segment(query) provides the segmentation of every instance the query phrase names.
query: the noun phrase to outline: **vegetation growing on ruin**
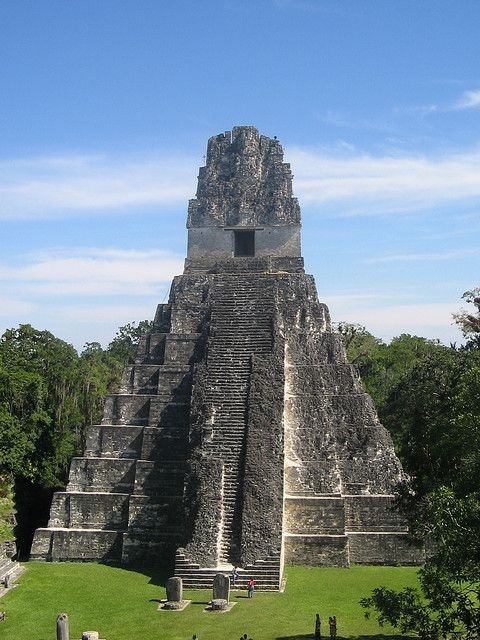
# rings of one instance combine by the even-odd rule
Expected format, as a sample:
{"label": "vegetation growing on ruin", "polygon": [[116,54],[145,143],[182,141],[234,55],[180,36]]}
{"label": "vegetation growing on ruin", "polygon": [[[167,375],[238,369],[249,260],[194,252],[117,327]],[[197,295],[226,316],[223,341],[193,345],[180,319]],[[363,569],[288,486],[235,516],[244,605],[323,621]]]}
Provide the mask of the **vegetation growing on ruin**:
{"label": "vegetation growing on ruin", "polygon": [[0,543],[12,540],[14,539],[13,523],[14,524],[12,516],[14,511],[13,496],[13,488],[10,482],[4,477],[0,477]]}

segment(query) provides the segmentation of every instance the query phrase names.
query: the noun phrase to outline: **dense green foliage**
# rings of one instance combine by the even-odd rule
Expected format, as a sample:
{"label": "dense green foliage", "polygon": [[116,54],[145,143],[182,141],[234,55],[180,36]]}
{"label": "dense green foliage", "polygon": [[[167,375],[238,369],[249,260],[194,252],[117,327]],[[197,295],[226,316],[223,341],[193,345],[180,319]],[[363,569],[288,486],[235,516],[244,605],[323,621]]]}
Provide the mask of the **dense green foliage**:
{"label": "dense green foliage", "polygon": [[14,539],[13,524],[12,514],[14,510],[13,497],[13,488],[11,483],[5,478],[0,477],[0,543],[12,540]]}
{"label": "dense green foliage", "polygon": [[[52,490],[62,488],[65,484],[71,458],[83,449],[86,426],[98,421],[101,417],[105,396],[115,391],[125,364],[133,355],[140,336],[152,325],[144,320],[137,328],[133,323],[122,327],[105,351],[98,343],[88,343],[80,356],[72,346],[57,338],[47,331],[40,331],[28,325],[22,325],[15,329],[8,330],[0,337],[0,495],[9,495],[9,489],[14,483],[20,528],[34,529],[42,517],[40,505],[44,500],[48,503]],[[10,530],[9,510],[6,497],[0,505],[0,532]],[[28,535],[21,548],[28,547]]]}
{"label": "dense green foliage", "polygon": [[480,306],[479,289],[464,294],[465,299],[475,305],[476,312],[463,311],[455,316],[467,340],[465,346],[458,348],[407,335],[400,336],[387,345],[377,340],[361,327],[341,327],[350,357],[358,366],[366,387],[376,402],[381,420],[390,432],[409,479],[399,490],[398,505],[408,519],[412,536],[427,541],[433,553],[419,573],[420,590],[407,589],[398,591],[379,586],[363,603],[368,613],[375,612],[381,623],[388,622],[404,632],[416,632],[422,637],[434,639],[456,633],[469,637],[480,637],[480,326]]}
{"label": "dense green foliage", "polygon": [[467,339],[467,347],[480,348],[480,287],[465,292],[462,297],[468,304],[473,304],[475,308],[473,311],[470,309],[463,309],[454,316],[457,322],[461,328],[464,335]]}
{"label": "dense green foliage", "polygon": [[[328,616],[337,615],[339,637],[378,637],[376,622],[365,620],[358,599],[381,581],[390,586],[416,586],[416,569],[407,567],[354,567],[350,568],[286,567],[286,589],[284,593],[258,591],[252,599],[247,599],[245,591],[232,590],[230,600],[236,604],[228,613],[213,613],[204,611],[211,598],[211,591],[184,590],[184,598],[193,601],[183,612],[158,611],[159,600],[166,597],[165,585],[167,574],[155,569],[136,571],[98,564],[66,563],[28,563],[18,586],[2,598],[1,609],[6,611],[6,621],[1,623],[0,636],[3,640],[37,640],[55,637],[55,619],[61,611],[69,614],[70,638],[80,638],[83,630],[91,629],[99,631],[100,637],[109,640],[189,640],[194,633],[202,640],[236,640],[245,633],[255,640],[268,640],[313,638],[315,614],[319,612],[322,619],[322,636],[328,636]],[[385,633],[394,636],[394,630],[386,628]]]}

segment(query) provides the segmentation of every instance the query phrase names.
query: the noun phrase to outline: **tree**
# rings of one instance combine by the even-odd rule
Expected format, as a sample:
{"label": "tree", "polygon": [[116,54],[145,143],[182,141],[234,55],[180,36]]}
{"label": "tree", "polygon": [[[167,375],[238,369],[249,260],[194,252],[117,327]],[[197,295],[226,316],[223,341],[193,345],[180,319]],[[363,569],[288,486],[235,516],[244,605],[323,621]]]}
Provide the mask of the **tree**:
{"label": "tree", "polygon": [[[86,343],[78,361],[80,386],[79,401],[79,407],[82,414],[83,426],[82,434],[88,425],[98,423],[101,419],[106,394],[115,392],[118,387],[122,374],[124,363],[108,351],[104,351],[98,343]],[[84,444],[82,437],[82,445]]]}
{"label": "tree", "polygon": [[474,305],[475,309],[474,311],[463,309],[453,315],[455,321],[461,329],[463,334],[467,339],[467,348],[480,348],[480,287],[475,288],[465,292],[461,297],[468,303]]}
{"label": "tree", "polygon": [[3,542],[14,540],[14,534],[13,530],[14,524],[13,513],[14,515],[13,490],[13,486],[11,481],[5,476],[0,476],[0,548]]}
{"label": "tree", "polygon": [[417,364],[436,352],[443,349],[438,340],[429,340],[421,337],[404,334],[392,339],[389,345],[377,338],[360,325],[345,323],[338,323],[337,330],[341,333],[346,349],[349,362],[357,367],[365,389],[371,395],[382,420],[387,406],[400,380],[410,372]]}
{"label": "tree", "polygon": [[[28,325],[22,325],[18,329],[7,330],[0,339],[0,401],[2,405],[2,426],[5,442],[13,442],[15,446],[2,448],[3,458],[1,464],[17,477],[28,478],[46,487],[59,488],[63,486],[70,461],[79,444],[82,426],[82,417],[77,402],[78,374],[77,364],[78,356],[74,348],[46,331],[39,331]],[[23,450],[23,460],[18,453]]]}
{"label": "tree", "polygon": [[107,348],[108,353],[120,361],[125,364],[132,361],[135,355],[141,337],[153,329],[153,321],[144,320],[139,322],[137,327],[135,322],[127,324],[119,328],[114,338]]}
{"label": "tree", "polygon": [[6,331],[0,338],[0,543],[2,534],[10,526],[2,515],[2,509],[8,509],[1,500],[2,492],[13,486],[19,521],[17,532],[21,548],[27,551],[33,530],[44,522],[47,516],[52,492],[65,486],[71,459],[83,449],[87,425],[100,421],[106,394],[115,392],[119,384],[124,364],[133,357],[140,338],[153,324],[144,320],[137,326],[133,323],[121,327],[107,349],[103,350],[99,343],[87,343],[80,356],[73,347],[46,331],[40,331],[27,324]]}
{"label": "tree", "polygon": [[480,631],[480,540],[478,535],[480,528],[480,505],[478,492],[460,499],[452,490],[442,487],[432,492],[424,502],[423,524],[425,531],[436,544],[436,552],[419,571],[420,590],[409,588],[397,591],[381,587],[374,589],[371,595],[360,600],[368,618],[373,611],[382,627],[386,622],[399,629],[402,633],[415,632],[422,638],[430,640],[445,638],[454,633],[466,638],[478,638]]}
{"label": "tree", "polygon": [[381,624],[388,622],[405,633],[413,631],[428,639],[444,638],[455,633],[467,638],[478,638],[480,630],[480,352],[471,339],[467,349],[454,349],[439,345],[415,362],[390,389],[383,410],[383,421],[391,431],[404,466],[410,475],[410,483],[399,492],[398,504],[408,519],[412,536],[428,541],[432,554],[419,572],[420,588],[397,591],[379,587],[361,601],[368,615],[374,613]]}

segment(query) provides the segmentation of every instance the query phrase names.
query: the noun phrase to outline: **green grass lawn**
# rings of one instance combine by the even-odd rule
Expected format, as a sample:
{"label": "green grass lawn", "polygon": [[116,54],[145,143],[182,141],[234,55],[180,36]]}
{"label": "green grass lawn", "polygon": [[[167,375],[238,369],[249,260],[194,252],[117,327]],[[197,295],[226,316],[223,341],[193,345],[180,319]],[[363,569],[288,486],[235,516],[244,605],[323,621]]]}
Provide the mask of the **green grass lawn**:
{"label": "green grass lawn", "polygon": [[141,570],[137,571],[97,564],[55,563],[31,562],[15,588],[0,599],[0,610],[6,611],[6,620],[0,623],[0,640],[56,640],[56,616],[63,612],[68,613],[70,625],[70,640],[80,640],[82,631],[95,630],[106,640],[190,640],[194,632],[202,640],[238,640],[244,632],[255,640],[295,640],[313,636],[316,612],[322,617],[322,635],[328,635],[328,616],[337,615],[338,637],[383,637],[395,634],[392,629],[381,629],[374,620],[365,620],[358,601],[377,585],[400,587],[417,584],[416,569],[407,567],[372,567],[354,566],[348,569],[334,568],[286,567],[287,585],[284,593],[257,592],[250,601],[244,591],[231,591],[231,600],[237,604],[227,613],[203,611],[211,597],[211,591],[184,591],[184,598],[193,601],[183,612],[157,611],[159,600],[165,598],[165,573]]}

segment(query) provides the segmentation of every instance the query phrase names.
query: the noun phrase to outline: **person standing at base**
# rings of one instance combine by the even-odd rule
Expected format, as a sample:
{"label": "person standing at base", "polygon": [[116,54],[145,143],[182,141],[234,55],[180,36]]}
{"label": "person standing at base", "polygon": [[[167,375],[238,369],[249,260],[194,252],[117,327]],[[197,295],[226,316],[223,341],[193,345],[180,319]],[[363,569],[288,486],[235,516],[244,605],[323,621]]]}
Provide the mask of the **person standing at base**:
{"label": "person standing at base", "polygon": [[337,634],[337,625],[336,616],[332,616],[334,617],[329,617],[329,625],[330,637],[331,639],[335,639]]}
{"label": "person standing at base", "polygon": [[255,580],[252,578],[250,578],[248,584],[247,594],[248,598],[253,598],[254,593],[255,589]]}
{"label": "person standing at base", "polygon": [[320,616],[317,612],[316,616],[315,625],[315,640],[321,640],[321,621]]}

